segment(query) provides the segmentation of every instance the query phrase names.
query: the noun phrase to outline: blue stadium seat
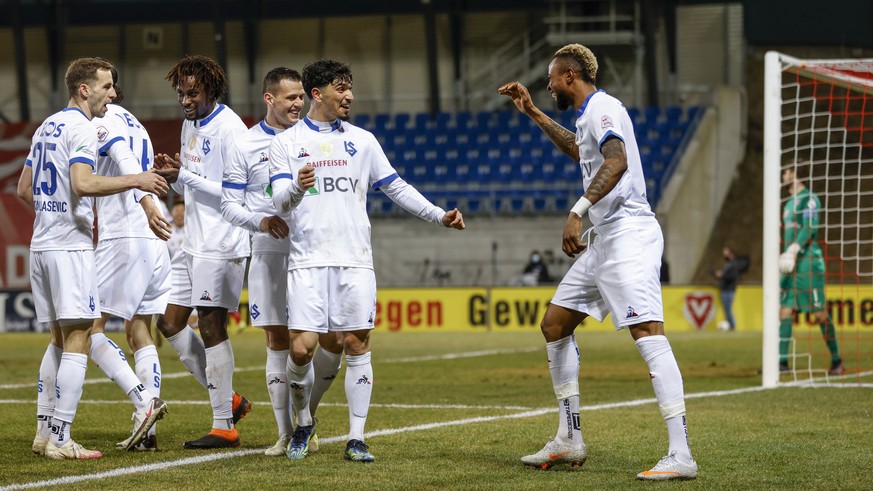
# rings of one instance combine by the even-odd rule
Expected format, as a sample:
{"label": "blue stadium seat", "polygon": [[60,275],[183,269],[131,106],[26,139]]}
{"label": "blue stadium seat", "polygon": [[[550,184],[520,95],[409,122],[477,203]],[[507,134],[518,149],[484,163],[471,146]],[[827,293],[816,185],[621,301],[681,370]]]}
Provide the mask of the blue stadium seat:
{"label": "blue stadium seat", "polygon": [[459,111],[455,115],[454,127],[461,130],[465,130],[470,127],[470,123],[472,119],[472,113],[469,111]]}
{"label": "blue stadium seat", "polygon": [[649,106],[645,108],[645,117],[646,123],[650,125],[657,122],[659,118],[660,112],[660,108],[656,106]]}
{"label": "blue stadium seat", "polygon": [[682,117],[683,109],[679,106],[668,106],[665,111],[666,120],[671,123],[678,123]]}
{"label": "blue stadium seat", "polygon": [[415,115],[414,119],[415,125],[415,129],[419,132],[421,132],[432,127],[431,122],[432,121],[430,113],[420,112]]}
{"label": "blue stadium seat", "polygon": [[466,209],[462,210],[462,213],[470,213],[472,214],[479,213],[482,208],[481,204],[481,200],[477,197],[469,197],[466,201]]}
{"label": "blue stadium seat", "polygon": [[640,111],[638,108],[632,107],[628,107],[630,108],[627,108],[628,113],[635,127],[641,122],[640,119]]}
{"label": "blue stadium seat", "polygon": [[479,131],[485,131],[486,129],[491,127],[490,124],[493,114],[492,112],[485,111],[481,111],[476,114],[476,125]]}
{"label": "blue stadium seat", "polygon": [[395,130],[401,131],[405,131],[409,127],[410,117],[409,113],[397,113],[394,118],[394,126]]}
{"label": "blue stadium seat", "polygon": [[453,119],[451,114],[447,112],[439,112],[436,116],[435,125],[435,129],[439,132],[444,132],[450,125],[450,123]]}
{"label": "blue stadium seat", "polygon": [[369,114],[359,114],[354,117],[353,124],[356,126],[369,130],[371,129],[371,118]]}
{"label": "blue stadium seat", "polygon": [[391,119],[391,115],[386,113],[380,113],[375,116],[374,120],[374,124],[372,130],[375,133],[380,133],[385,131]]}

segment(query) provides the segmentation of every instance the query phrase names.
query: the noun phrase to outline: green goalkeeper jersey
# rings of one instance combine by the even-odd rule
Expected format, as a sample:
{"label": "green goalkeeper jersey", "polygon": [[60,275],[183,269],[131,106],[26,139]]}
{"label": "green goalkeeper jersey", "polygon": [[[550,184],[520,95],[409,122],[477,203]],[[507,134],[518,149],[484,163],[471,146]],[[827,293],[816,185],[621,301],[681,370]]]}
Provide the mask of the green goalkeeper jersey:
{"label": "green goalkeeper jersey", "polygon": [[797,243],[801,248],[798,254],[798,259],[805,258],[822,258],[822,252],[817,239],[821,208],[819,199],[808,190],[804,188],[788,199],[783,211],[783,250],[793,243]]}

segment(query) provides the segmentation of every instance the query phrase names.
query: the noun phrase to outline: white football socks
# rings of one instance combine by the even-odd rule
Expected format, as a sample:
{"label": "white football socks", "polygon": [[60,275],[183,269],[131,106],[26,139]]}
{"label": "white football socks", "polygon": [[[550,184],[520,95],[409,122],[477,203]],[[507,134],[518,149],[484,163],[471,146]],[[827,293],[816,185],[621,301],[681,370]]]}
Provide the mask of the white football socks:
{"label": "white football socks", "polygon": [[178,354],[183,364],[194,376],[201,384],[205,389],[208,384],[206,374],[206,363],[205,346],[202,339],[190,326],[187,326],[174,335],[167,338]]}
{"label": "white football socks", "polygon": [[332,353],[320,347],[314,356],[312,364],[314,369],[314,383],[310,398],[310,410],[311,414],[315,415],[319,404],[323,396],[330,387],[341,367],[342,361],[342,353]]}
{"label": "white football socks", "polygon": [[298,426],[311,426],[313,422],[309,406],[312,387],[314,382],[314,372],[311,362],[303,366],[296,365],[290,357],[287,360],[286,372],[289,392],[290,392],[293,409],[296,417],[296,422]]}
{"label": "white football socks", "polygon": [[74,419],[83,390],[88,357],[84,354],[66,352],[62,354],[57,376],[57,399],[52,424],[52,442],[57,446],[63,446],[70,438],[70,427]]}
{"label": "white football socks", "polygon": [[234,428],[232,403],[233,395],[233,373],[235,365],[234,356],[231,345],[230,340],[226,340],[210,348],[205,348],[206,367],[205,372],[207,379],[207,390],[212,408],[214,421],[212,427],[216,429],[229,430]]}
{"label": "white football socks", "polygon": [[668,454],[676,453],[683,462],[690,462],[692,458],[687,435],[683,382],[679,368],[667,338],[663,335],[654,335],[640,338],[636,342],[637,347],[648,367],[656,398],[668,429],[669,443]]}
{"label": "white football socks", "polygon": [[138,409],[144,408],[154,396],[140,381],[128,363],[122,349],[102,333],[91,334],[91,342],[90,357],[100,369],[124,391]]}
{"label": "white football socks", "polygon": [[372,393],[373,373],[370,352],[361,355],[353,356],[346,355],[347,369],[345,377],[345,390],[349,406],[350,428],[348,440],[356,439],[364,441],[364,430]]}
{"label": "white football socks", "polygon": [[267,354],[266,365],[266,383],[278,429],[279,435],[290,435],[293,431],[291,415],[289,408],[289,394],[286,371],[286,366],[289,354],[289,350],[273,350],[268,347],[266,350]]}
{"label": "white football socks", "polygon": [[37,429],[41,437],[47,438],[51,436],[51,420],[54,413],[56,401],[56,378],[61,359],[64,350],[50,343],[47,347],[41,362],[38,375],[37,414]]}
{"label": "white football socks", "polygon": [[556,437],[557,442],[565,445],[580,446],[584,444],[581,431],[578,381],[580,362],[579,353],[574,334],[556,341],[547,343],[546,347],[550,372],[559,410],[559,425]]}
{"label": "white football socks", "polygon": [[[160,397],[160,392],[162,372],[161,366],[155,345],[148,345],[134,352],[135,370],[138,378],[149,391],[156,397]],[[148,435],[155,435],[157,424],[153,424],[149,430]]]}

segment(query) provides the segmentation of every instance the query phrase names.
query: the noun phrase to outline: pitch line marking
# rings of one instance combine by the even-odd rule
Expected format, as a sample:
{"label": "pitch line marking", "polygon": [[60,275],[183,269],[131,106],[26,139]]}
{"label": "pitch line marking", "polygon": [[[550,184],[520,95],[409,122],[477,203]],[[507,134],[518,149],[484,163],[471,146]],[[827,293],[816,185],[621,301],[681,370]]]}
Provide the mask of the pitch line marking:
{"label": "pitch line marking", "polygon": [[[263,448],[221,453],[116,469],[103,472],[58,478],[40,481],[8,485],[0,488],[0,491],[9,491],[61,485],[68,485],[79,482],[130,475],[143,472],[156,471],[177,467],[263,453]],[[454,426],[480,423],[506,419],[516,419],[540,416],[545,414],[557,412],[557,408],[542,408],[506,415],[469,418],[451,421],[424,424],[391,429],[378,430],[366,433],[364,437],[374,437]],[[720,391],[715,391],[686,394],[686,399],[726,396],[751,392],[758,392],[772,389],[759,386]],[[630,407],[657,402],[654,398],[586,406],[579,408],[585,411],[592,411],[625,407]],[[345,441],[346,435],[319,439],[321,443],[328,444]]]}
{"label": "pitch line marking", "polygon": [[[378,359],[374,360],[376,365],[383,363],[400,363],[443,360],[509,354],[534,352],[542,350],[542,347],[532,347],[530,348],[485,350],[468,352],[450,353],[438,355],[432,355],[416,357],[390,358],[382,360]],[[0,385],[0,390],[5,389],[34,388],[38,385],[35,383],[21,383],[17,384],[8,384]],[[191,375],[188,371],[180,372],[164,373],[161,379],[173,379],[186,377]],[[264,366],[235,367],[234,373],[264,370]],[[84,382],[87,385],[92,384],[109,383],[113,381],[108,378],[104,377],[100,378],[89,379]]]}

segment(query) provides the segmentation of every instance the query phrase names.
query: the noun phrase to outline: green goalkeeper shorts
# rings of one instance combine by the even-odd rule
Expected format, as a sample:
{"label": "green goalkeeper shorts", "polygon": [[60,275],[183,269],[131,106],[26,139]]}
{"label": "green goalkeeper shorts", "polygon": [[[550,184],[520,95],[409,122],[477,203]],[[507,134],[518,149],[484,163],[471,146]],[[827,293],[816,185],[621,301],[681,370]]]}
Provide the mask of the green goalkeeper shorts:
{"label": "green goalkeeper shorts", "polygon": [[799,260],[794,273],[782,276],[780,282],[781,293],[780,306],[801,312],[815,312],[825,310],[826,306],[826,299],[824,291],[825,278],[824,261],[820,258],[805,258]]}

